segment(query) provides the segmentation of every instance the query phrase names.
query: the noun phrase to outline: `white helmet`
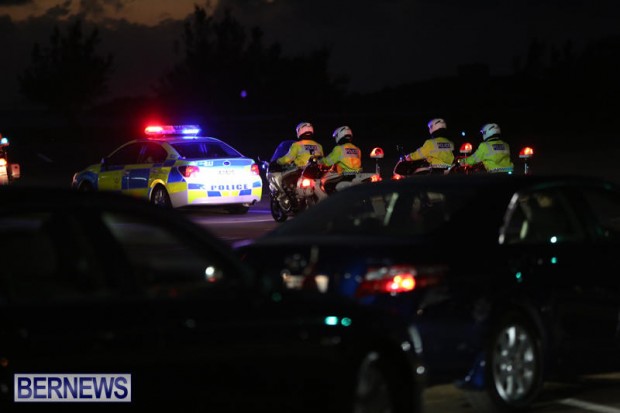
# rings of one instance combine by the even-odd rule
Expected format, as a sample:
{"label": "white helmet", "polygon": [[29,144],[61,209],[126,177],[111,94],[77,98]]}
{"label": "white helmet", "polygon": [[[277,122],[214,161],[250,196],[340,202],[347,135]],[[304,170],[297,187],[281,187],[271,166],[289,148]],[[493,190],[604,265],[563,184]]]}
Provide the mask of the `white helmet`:
{"label": "white helmet", "polygon": [[501,133],[501,131],[498,125],[494,123],[488,123],[483,126],[480,132],[481,132],[483,140],[487,141],[486,140]]}
{"label": "white helmet", "polygon": [[341,126],[334,130],[333,134],[332,135],[336,142],[336,145],[342,139],[347,137],[352,140],[352,131],[350,127],[346,126]]}
{"label": "white helmet", "polygon": [[307,122],[301,122],[296,126],[296,130],[297,138],[300,138],[302,135],[307,134],[314,134],[314,129],[312,124]]}
{"label": "white helmet", "polygon": [[430,135],[431,134],[440,129],[444,129],[447,128],[446,122],[442,119],[440,118],[437,118],[430,120],[427,125],[429,130]]}

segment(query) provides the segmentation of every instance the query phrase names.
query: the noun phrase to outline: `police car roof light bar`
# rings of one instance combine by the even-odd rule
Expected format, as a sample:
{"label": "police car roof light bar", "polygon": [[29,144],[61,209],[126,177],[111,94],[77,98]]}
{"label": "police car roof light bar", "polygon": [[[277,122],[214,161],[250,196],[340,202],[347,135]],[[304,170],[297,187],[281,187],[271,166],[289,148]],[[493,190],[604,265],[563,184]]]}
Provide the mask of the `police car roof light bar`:
{"label": "police car roof light bar", "polygon": [[199,134],[201,130],[199,126],[195,125],[150,125],[145,128],[145,134],[154,137],[169,135],[196,136],[195,135]]}

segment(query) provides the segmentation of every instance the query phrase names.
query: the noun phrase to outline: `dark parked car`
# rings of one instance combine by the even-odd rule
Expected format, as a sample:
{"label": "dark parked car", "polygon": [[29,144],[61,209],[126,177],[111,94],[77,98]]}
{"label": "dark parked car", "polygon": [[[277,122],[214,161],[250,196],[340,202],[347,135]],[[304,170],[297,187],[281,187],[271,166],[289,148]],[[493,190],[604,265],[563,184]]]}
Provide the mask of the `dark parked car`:
{"label": "dark parked car", "polygon": [[[535,400],[545,380],[619,369],[620,277],[617,258],[620,251],[620,192],[616,184],[589,177],[519,176],[500,174],[459,176],[422,176],[352,188],[328,199],[251,243],[235,245],[242,258],[260,272],[280,275],[291,289],[316,289],[348,296],[367,304],[379,305],[414,321],[421,334],[429,384],[456,382],[467,391],[477,411],[526,408]],[[312,281],[320,276],[321,285]]]}
{"label": "dark parked car", "polygon": [[[159,208],[124,195],[7,186],[0,191],[0,412],[29,407],[39,411],[85,411],[85,404],[66,402],[72,398],[93,398],[94,386],[102,385],[102,374],[125,378],[119,389],[121,402],[100,404],[89,402],[87,409],[145,411],[146,406],[208,412],[287,411],[381,411],[387,405],[394,411],[418,412],[425,371],[419,356],[419,337],[414,329],[388,316],[340,297],[330,297],[314,292],[283,289],[280,278],[259,278],[237,258],[230,247],[173,210]],[[73,391],[77,379],[66,375],[88,375],[76,397]],[[125,402],[130,388],[131,403]]]}

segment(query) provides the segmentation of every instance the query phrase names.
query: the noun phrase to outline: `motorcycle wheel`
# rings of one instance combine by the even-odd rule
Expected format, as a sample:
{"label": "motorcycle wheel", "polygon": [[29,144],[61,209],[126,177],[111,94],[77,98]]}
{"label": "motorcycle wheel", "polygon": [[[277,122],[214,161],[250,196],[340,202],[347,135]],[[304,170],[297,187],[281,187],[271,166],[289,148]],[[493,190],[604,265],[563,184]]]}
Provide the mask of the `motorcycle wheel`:
{"label": "motorcycle wheel", "polygon": [[314,196],[308,197],[305,201],[305,209],[309,209],[310,208],[318,203],[318,199],[316,195],[312,195]]}
{"label": "motorcycle wheel", "polygon": [[280,206],[278,200],[272,197],[270,200],[270,207],[272,216],[276,222],[283,222],[287,220],[288,216],[288,215]]}

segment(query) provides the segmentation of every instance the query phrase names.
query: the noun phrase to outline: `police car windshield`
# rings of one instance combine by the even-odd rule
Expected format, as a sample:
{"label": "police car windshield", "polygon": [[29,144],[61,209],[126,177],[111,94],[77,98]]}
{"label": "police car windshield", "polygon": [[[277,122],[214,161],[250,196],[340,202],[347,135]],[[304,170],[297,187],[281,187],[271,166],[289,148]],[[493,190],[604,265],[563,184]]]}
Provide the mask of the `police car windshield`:
{"label": "police car windshield", "polygon": [[172,146],[180,155],[184,159],[213,159],[224,158],[241,157],[243,156],[236,150],[230,146],[222,142],[193,142],[181,142],[172,144]]}

